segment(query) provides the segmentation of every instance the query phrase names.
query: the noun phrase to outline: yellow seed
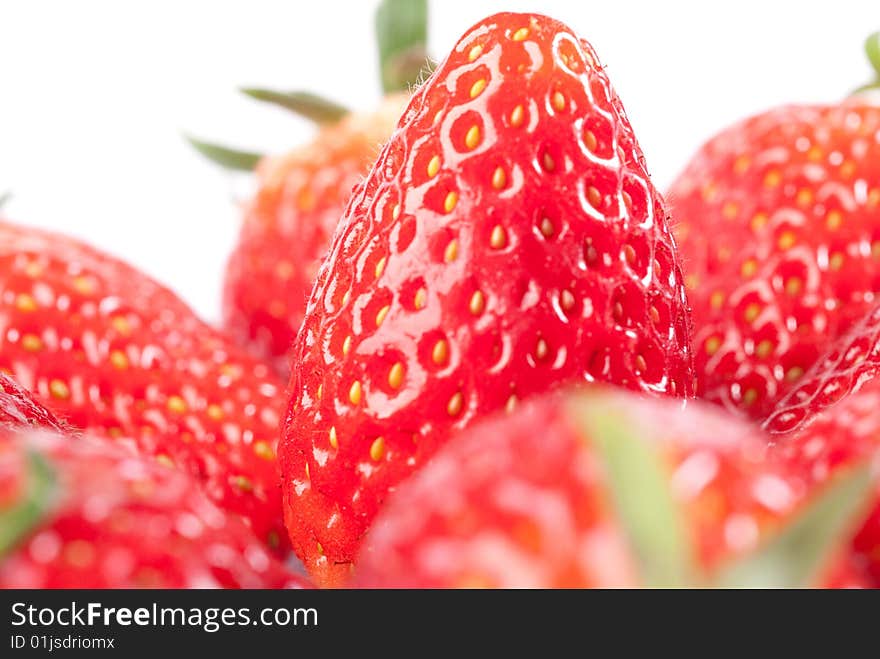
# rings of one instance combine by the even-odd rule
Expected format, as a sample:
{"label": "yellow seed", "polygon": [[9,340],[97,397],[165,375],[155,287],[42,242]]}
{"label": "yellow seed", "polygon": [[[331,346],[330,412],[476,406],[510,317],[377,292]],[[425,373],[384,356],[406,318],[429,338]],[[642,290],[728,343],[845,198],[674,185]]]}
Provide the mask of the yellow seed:
{"label": "yellow seed", "polygon": [[764,227],[767,223],[769,218],[767,214],[763,212],[757,212],[752,218],[750,225],[753,231],[758,231]]}
{"label": "yellow seed", "polygon": [[457,391],[449,400],[447,406],[447,412],[449,415],[454,417],[459,415],[462,409],[463,405],[463,397],[461,393]]}
{"label": "yellow seed", "polygon": [[752,277],[757,271],[757,262],[753,259],[747,259],[743,264],[741,268],[741,273],[743,277],[748,278]]}
{"label": "yellow seed", "polygon": [[734,219],[738,212],[738,207],[736,203],[732,202],[728,202],[723,205],[722,210],[722,215],[727,219]]}
{"label": "yellow seed", "polygon": [[649,309],[649,315],[653,323],[658,323],[660,320],[660,314],[655,305],[651,305]]}
{"label": "yellow seed", "polygon": [[493,229],[490,238],[490,246],[495,249],[500,249],[506,246],[507,240],[506,230],[500,225],[496,225]]}
{"label": "yellow seed", "polygon": [[744,313],[744,317],[747,323],[751,323],[757,318],[760,313],[761,309],[759,304],[755,303],[750,303],[746,308]]}
{"label": "yellow seed", "polygon": [[829,261],[829,265],[831,269],[836,271],[841,269],[843,265],[844,259],[844,255],[840,252],[836,252],[830,257]]}
{"label": "yellow seed", "polygon": [[537,342],[535,352],[537,359],[542,360],[546,357],[549,351],[548,345],[544,339],[540,338]]}
{"label": "yellow seed", "polygon": [[223,419],[224,415],[223,411],[220,405],[214,404],[210,404],[206,409],[207,416],[212,419],[216,421]]}
{"label": "yellow seed", "polygon": [[794,232],[790,231],[784,231],[780,236],[778,240],[778,247],[782,250],[786,250],[791,248],[795,244],[797,240]]}
{"label": "yellow seed", "polygon": [[772,352],[774,347],[772,341],[765,339],[758,343],[756,349],[756,353],[759,358],[763,359],[769,356]]}
{"label": "yellow seed", "polygon": [[417,310],[424,308],[426,304],[426,297],[427,297],[425,288],[422,287],[418,289],[415,295],[414,300],[414,308]]}
{"label": "yellow seed", "polygon": [[439,171],[441,164],[441,160],[439,155],[434,155],[429,162],[427,166],[427,174],[429,178],[434,177]]}
{"label": "yellow seed", "polygon": [[30,312],[35,311],[38,307],[37,303],[31,295],[25,293],[21,293],[16,298],[15,306],[18,310],[24,312]]}
{"label": "yellow seed", "polygon": [[513,412],[516,408],[517,398],[515,395],[511,395],[506,402],[505,407],[505,412],[509,414]]}
{"label": "yellow seed", "polygon": [[475,124],[467,131],[465,138],[465,144],[468,149],[473,149],[479,144],[481,137],[480,130],[479,126]]}
{"label": "yellow seed", "polygon": [[377,462],[381,460],[385,453],[385,445],[384,438],[381,436],[375,439],[372,443],[370,447],[369,453],[372,460]]}
{"label": "yellow seed", "polygon": [[376,325],[377,327],[381,325],[388,313],[390,309],[390,305],[386,305],[380,309],[376,316]]}
{"label": "yellow seed", "polygon": [[636,253],[634,248],[630,245],[626,245],[624,248],[624,257],[627,263],[631,267],[635,265],[636,259]]}
{"label": "yellow seed", "polygon": [[444,209],[446,213],[450,213],[455,207],[457,203],[458,199],[458,193],[455,191],[450,191],[446,196],[444,202]]}
{"label": "yellow seed", "polygon": [[383,274],[387,259],[384,255],[378,262],[375,268],[375,277],[378,278]]}
{"label": "yellow seed", "polygon": [[808,159],[815,162],[821,160],[823,156],[822,149],[818,146],[812,146],[807,153]]}
{"label": "yellow seed", "polygon": [[522,41],[526,39],[529,33],[528,28],[523,27],[514,32],[511,38],[515,41]]}
{"label": "yellow seed", "polygon": [[842,178],[847,179],[852,177],[856,170],[856,166],[854,162],[847,160],[840,167],[840,174]]}
{"label": "yellow seed", "polygon": [[637,373],[642,374],[647,370],[647,364],[645,358],[640,354],[635,357],[635,367]]}
{"label": "yellow seed", "polygon": [[456,260],[458,253],[458,241],[454,238],[447,246],[444,252],[444,261],[448,263]]}
{"label": "yellow seed", "polygon": [[710,303],[713,309],[720,309],[723,304],[724,300],[724,293],[720,291],[716,291],[711,294],[710,299]]}
{"label": "yellow seed", "polygon": [[506,184],[506,173],[504,169],[499,166],[494,170],[492,178],[492,186],[497,190],[504,188]]}
{"label": "yellow seed", "polygon": [[546,171],[551,172],[555,170],[556,163],[552,157],[548,152],[544,152],[542,160],[543,167]]}
{"label": "yellow seed", "polygon": [[549,238],[553,236],[554,232],[554,226],[552,222],[549,218],[544,217],[541,222],[539,227],[541,232],[544,237]]}
{"label": "yellow seed", "polygon": [[342,348],[342,352],[343,356],[347,356],[350,351],[352,343],[352,338],[350,335],[345,337],[343,341]]}
{"label": "yellow seed", "polygon": [[750,167],[751,161],[749,157],[745,155],[741,155],[735,160],[733,168],[734,172],[738,174],[742,174]]}
{"label": "yellow seed", "polygon": [[401,212],[401,208],[400,204],[395,204],[392,211],[392,219],[396,221],[399,217]]}
{"label": "yellow seed", "polygon": [[49,384],[49,389],[50,393],[54,398],[61,399],[67,399],[70,395],[69,389],[66,383],[58,379],[52,379]]}
{"label": "yellow seed", "polygon": [[39,337],[33,334],[26,334],[22,336],[21,343],[23,349],[29,352],[36,352],[42,349],[43,343]]}
{"label": "yellow seed", "polygon": [[826,216],[826,225],[831,231],[838,229],[841,225],[843,221],[843,214],[838,210],[831,210]]}
{"label": "yellow seed", "polygon": [[187,411],[187,406],[185,402],[181,397],[176,395],[171,395],[168,399],[166,404],[169,410],[176,413],[182,414]]}
{"label": "yellow seed", "polygon": [[109,357],[110,362],[116,369],[123,370],[127,368],[129,364],[129,360],[123,352],[119,350],[112,350]]}
{"label": "yellow seed", "polygon": [[25,266],[24,271],[27,276],[33,279],[35,279],[41,276],[43,272],[43,266],[39,263],[35,261],[31,261]]}
{"label": "yellow seed", "polygon": [[575,304],[575,300],[574,296],[571,292],[567,290],[563,290],[560,296],[560,305],[563,310],[567,312],[572,310]]}
{"label": "yellow seed", "polygon": [[269,443],[263,440],[259,440],[254,443],[253,448],[255,454],[261,459],[269,461],[273,460],[275,457],[274,451]]}
{"label": "yellow seed", "polygon": [[175,465],[173,460],[166,454],[157,454],[155,460],[160,464],[167,468],[173,468]]}
{"label": "yellow seed", "polygon": [[803,283],[801,279],[797,277],[790,277],[786,282],[785,287],[786,293],[790,295],[795,296],[799,294],[802,288]]}
{"label": "yellow seed", "polygon": [[352,405],[359,405],[362,395],[362,388],[360,382],[356,380],[351,386],[349,392],[349,399]]}
{"label": "yellow seed", "polygon": [[468,61],[472,62],[477,59],[480,55],[482,53],[483,49],[482,45],[477,45],[473,46],[469,52],[468,57]]}
{"label": "yellow seed", "polygon": [[95,559],[95,551],[94,546],[90,542],[80,539],[69,542],[64,550],[64,557],[67,563],[78,568],[85,568],[92,564]]}
{"label": "yellow seed", "polygon": [[782,177],[779,171],[774,169],[769,171],[764,178],[764,185],[767,187],[777,187],[781,183]]}
{"label": "yellow seed", "polygon": [[332,448],[338,449],[338,439],[336,430],[335,426],[331,426],[329,433],[329,443]]}
{"label": "yellow seed", "polygon": [[474,82],[469,93],[471,99],[475,98],[484,91],[487,85],[487,81],[481,78]]}
{"label": "yellow seed", "polygon": [[721,346],[721,339],[716,336],[712,336],[707,339],[704,345],[704,349],[707,355],[710,356],[714,355]]}
{"label": "yellow seed", "polygon": [[519,127],[523,123],[525,116],[525,111],[523,105],[517,105],[511,113],[510,118],[510,125],[513,127]]}
{"label": "yellow seed", "polygon": [[807,206],[812,203],[813,199],[813,194],[811,190],[807,188],[803,188],[798,191],[796,198],[796,203],[801,206]]}
{"label": "yellow seed", "polygon": [[868,208],[875,208],[880,205],[880,188],[873,188],[868,194],[867,203]]}
{"label": "yellow seed", "polygon": [[565,109],[566,105],[566,100],[564,96],[561,92],[557,91],[553,94],[552,101],[552,105],[556,111],[561,112]]}
{"label": "yellow seed", "polygon": [[404,374],[404,368],[402,362],[396,362],[391,368],[388,375],[388,384],[393,389],[397,389],[402,385]]}
{"label": "yellow seed", "polygon": [[481,291],[477,290],[472,295],[469,302],[469,310],[474,315],[479,315],[485,309],[485,297]]}
{"label": "yellow seed", "polygon": [[745,406],[750,406],[757,400],[758,396],[758,392],[753,388],[749,388],[751,389],[746,390],[743,396],[743,402]]}
{"label": "yellow seed", "polygon": [[351,292],[350,289],[345,292],[341,301],[341,306],[346,306],[349,301],[351,296]]}
{"label": "yellow seed", "polygon": [[78,276],[73,279],[73,287],[79,292],[85,295],[92,293],[94,289],[94,281],[90,277],[84,276]]}
{"label": "yellow seed", "polygon": [[596,136],[594,132],[588,129],[586,129],[583,134],[584,138],[584,144],[590,152],[595,152],[597,148],[598,143]]}
{"label": "yellow seed", "polygon": [[794,366],[789,369],[786,373],[786,381],[793,382],[799,379],[804,373],[804,369],[799,366]]}
{"label": "yellow seed", "polygon": [[316,391],[316,397],[317,401],[322,399],[323,385],[321,384],[320,383]]}
{"label": "yellow seed", "polygon": [[448,342],[444,339],[440,339],[435,344],[432,350],[432,359],[436,365],[441,365],[447,362],[448,356]]}
{"label": "yellow seed", "polygon": [[597,188],[593,186],[589,186],[587,190],[587,199],[590,204],[594,207],[598,209],[601,203],[601,194]]}

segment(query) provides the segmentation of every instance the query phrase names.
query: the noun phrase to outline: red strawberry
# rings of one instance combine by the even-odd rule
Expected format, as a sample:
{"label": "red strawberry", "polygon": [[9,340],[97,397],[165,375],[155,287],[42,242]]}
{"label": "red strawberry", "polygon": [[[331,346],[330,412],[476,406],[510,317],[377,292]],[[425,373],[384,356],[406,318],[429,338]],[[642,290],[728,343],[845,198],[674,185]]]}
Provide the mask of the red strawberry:
{"label": "red strawberry", "polygon": [[324,128],[312,142],[283,156],[263,159],[257,171],[258,191],[247,207],[239,239],[228,263],[224,288],[224,325],[241,344],[249,346],[256,354],[273,361],[279,373],[288,373],[287,352],[301,323],[305,305],[317,271],[352,189],[377,155],[379,146],[390,134],[405,102],[405,96],[392,95],[388,97],[380,110],[373,114],[353,114]]}
{"label": "red strawberry", "polygon": [[244,587],[249,588],[302,587],[305,583],[270,555],[241,520],[218,509],[198,489],[187,474],[136,457],[121,448],[87,438],[73,438],[31,430],[19,433],[3,427],[0,431],[0,588],[23,588]]}
{"label": "red strawberry", "polygon": [[261,538],[276,546],[282,532],[278,468],[275,453],[283,402],[283,387],[265,365],[249,357],[200,320],[173,293],[123,263],[70,238],[0,222],[0,368],[11,373],[70,424],[100,436],[108,436],[167,462],[178,464],[203,483],[209,496],[222,507],[244,515]]}
{"label": "red strawberry", "polygon": [[677,223],[676,232],[687,276],[689,302],[693,311],[695,363],[699,395],[757,419],[762,419],[820,355],[830,340],[844,332],[873,305],[880,287],[880,108],[855,100],[837,106],[788,106],[766,112],[723,131],[700,150],[667,194]]}
{"label": "red strawberry", "polygon": [[[640,399],[625,391],[591,391],[563,396],[547,396],[528,403],[514,415],[486,420],[450,442],[423,470],[397,490],[367,536],[358,564],[357,584],[369,587],[629,587],[641,585],[774,585],[815,584],[850,527],[850,513],[857,513],[868,486],[864,468],[835,488],[814,492],[784,463],[766,462],[767,441],[757,429],[708,406]],[[834,579],[843,584],[844,576],[837,570]]]}
{"label": "red strawberry", "polygon": [[[802,379],[797,386],[780,403],[763,425],[777,440],[776,451],[784,455],[787,461],[794,462],[790,455],[801,456],[798,461],[805,477],[820,483],[841,463],[880,448],[880,313],[879,305],[847,334],[836,342],[831,349]],[[870,572],[876,587],[880,587],[880,479],[878,479],[876,497],[872,515],[862,528],[854,543],[854,560]]]}
{"label": "red strawberry", "polygon": [[66,431],[66,427],[56,418],[54,414],[34,399],[30,393],[25,390],[16,382],[4,373],[0,372],[0,427],[7,429],[22,429],[33,427],[47,430]]}
{"label": "red strawberry", "polygon": [[364,534],[389,490],[420,466],[454,432],[487,413],[514,405],[515,401],[568,382],[609,381],[652,394],[687,395],[692,387],[684,290],[662,199],[652,186],[624,111],[591,47],[559,22],[539,15],[498,14],[471,28],[412,100],[373,169],[348,206],[322,268],[292,353],[291,402],[281,447],[286,520],[296,552],[323,585],[342,580]]}
{"label": "red strawberry", "polygon": [[[349,113],[346,108],[307,92],[282,93],[263,89],[242,89],[244,93],[256,99],[280,105],[305,118],[318,122],[322,129],[311,142],[284,155],[261,159],[257,168],[257,193],[246,207],[240,237],[227,265],[224,290],[224,325],[234,338],[260,357],[270,360],[285,377],[289,376],[287,353],[299,328],[317,272],[352,190],[378,155],[379,145],[388,139],[408,98],[407,92],[426,70],[427,4],[425,0],[383,0],[376,11],[376,35],[382,84],[386,97],[376,113]],[[190,140],[200,152],[226,167],[251,170],[260,155],[235,151],[196,140]]]}

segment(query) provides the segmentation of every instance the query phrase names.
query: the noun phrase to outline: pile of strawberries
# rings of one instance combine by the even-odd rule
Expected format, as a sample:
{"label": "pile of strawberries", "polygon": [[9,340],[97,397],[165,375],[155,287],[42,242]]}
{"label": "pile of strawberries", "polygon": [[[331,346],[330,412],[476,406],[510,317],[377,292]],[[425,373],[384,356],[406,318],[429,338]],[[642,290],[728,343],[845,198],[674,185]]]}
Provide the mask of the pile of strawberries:
{"label": "pile of strawberries", "polygon": [[[497,14],[470,28],[430,75],[425,67],[425,2],[389,0],[376,16],[386,101],[375,114],[357,114],[306,93],[248,92],[320,122],[315,141],[288,154],[258,160],[258,192],[247,205],[239,244],[228,262],[222,330],[204,323],[167,289],[121,262],[74,240],[3,221],[0,228],[0,587],[557,587],[676,586],[880,587],[880,107],[859,93],[836,105],[776,108],[726,129],[703,146],[665,196],[655,189],[627,115],[592,47],[563,24],[538,14]],[[250,168],[257,158],[199,142],[201,150],[229,165]],[[867,41],[880,80],[880,36]]]}

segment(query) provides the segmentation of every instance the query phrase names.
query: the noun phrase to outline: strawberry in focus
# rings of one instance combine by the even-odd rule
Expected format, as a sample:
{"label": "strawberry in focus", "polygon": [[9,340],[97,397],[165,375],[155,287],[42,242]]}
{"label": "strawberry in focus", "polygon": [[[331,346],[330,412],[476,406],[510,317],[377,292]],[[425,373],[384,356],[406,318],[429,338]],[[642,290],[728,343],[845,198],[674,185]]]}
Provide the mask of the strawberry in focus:
{"label": "strawberry in focus", "polygon": [[641,153],[623,109],[591,47],[559,22],[539,15],[498,14],[473,27],[414,96],[368,177],[353,195],[319,275],[292,353],[291,402],[280,449],[287,525],[296,552],[321,586],[344,583],[361,539],[389,491],[426,461],[451,435],[489,412],[513,408],[518,400],[571,381],[608,381],[651,394],[688,396],[692,378],[684,288],[663,201],[650,182]]}
{"label": "strawberry in focus", "polygon": [[668,192],[692,307],[697,395],[761,420],[815,362],[831,340],[843,333],[875,303],[880,286],[880,109],[856,98],[835,106],[786,106],[763,113],[728,128],[702,147]]}
{"label": "strawberry in focus", "polygon": [[252,358],[204,323],[174,294],[126,264],[68,237],[0,222],[0,366],[72,426],[137,448],[140,452],[180,466],[202,483],[209,497],[225,509],[241,514],[265,543],[278,547],[285,537],[280,508],[279,478],[275,451],[284,401],[283,386],[266,365]]}
{"label": "strawberry in focus", "polygon": [[5,427],[0,430],[0,588],[267,588],[304,587],[306,583],[273,557],[239,518],[228,514],[211,503],[187,474],[137,457],[122,448],[86,437],[74,438],[33,430],[16,432]]}
{"label": "strawberry in focus", "polygon": [[355,582],[364,587],[453,587],[560,588],[710,585],[733,586],[864,585],[856,571],[838,565],[841,551],[864,512],[862,503],[869,485],[865,469],[837,470],[837,487],[816,488],[785,462],[768,460],[767,440],[758,429],[705,404],[682,405],[668,401],[641,399],[628,392],[607,389],[540,397],[524,404],[514,415],[493,417],[475,425],[445,446],[428,465],[394,493],[365,539]]}

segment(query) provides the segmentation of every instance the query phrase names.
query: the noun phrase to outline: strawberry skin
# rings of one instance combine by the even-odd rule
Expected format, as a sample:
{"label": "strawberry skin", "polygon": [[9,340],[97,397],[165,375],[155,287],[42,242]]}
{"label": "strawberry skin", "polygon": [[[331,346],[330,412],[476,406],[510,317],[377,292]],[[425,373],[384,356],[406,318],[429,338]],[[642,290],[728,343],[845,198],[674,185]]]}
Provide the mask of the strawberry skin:
{"label": "strawberry skin", "polygon": [[[797,461],[805,476],[820,484],[840,464],[880,449],[880,420],[877,413],[880,405],[880,305],[835,343],[782,401],[764,423],[764,427],[773,435],[776,442],[775,450],[791,462]],[[880,587],[880,479],[878,479],[876,498],[871,515],[860,531],[853,544],[854,561],[871,575],[874,587]]]}
{"label": "strawberry skin", "polygon": [[677,224],[675,228],[685,270],[688,296],[693,311],[695,363],[698,395],[761,420],[826,349],[829,340],[842,334],[874,305],[880,280],[880,109],[854,99],[838,106],[818,107],[792,106],[775,109],[742,122],[722,132],[701,148],[667,194]]}
{"label": "strawberry skin", "polygon": [[53,483],[48,500],[39,502],[40,514],[8,550],[0,554],[0,588],[204,588],[209,587],[248,588],[304,587],[303,581],[267,552],[243,521],[216,508],[186,473],[135,457],[120,447],[87,437],[74,438],[30,430],[20,433],[2,428],[0,436],[0,516],[28,498],[27,476],[35,455],[50,472]]}
{"label": "strawberry skin", "polygon": [[56,418],[54,414],[34,399],[32,395],[6,374],[0,371],[0,427],[8,429],[23,429],[31,427],[49,430],[66,431],[65,426]]}
{"label": "strawberry skin", "polygon": [[684,288],[663,202],[649,180],[641,153],[621,105],[591,47],[559,22],[539,15],[498,14],[470,29],[412,100],[365,182],[355,191],[322,266],[292,353],[291,402],[280,449],[287,524],[295,549],[320,584],[343,581],[363,535],[389,490],[420,466],[455,432],[487,413],[514,406],[516,401],[568,382],[608,381],[651,394],[689,395],[692,379]]}
{"label": "strawberry skin", "polygon": [[319,266],[350,194],[378,153],[379,145],[388,138],[405,103],[405,95],[388,95],[378,112],[350,114],[338,122],[323,128],[312,142],[283,156],[264,158],[257,170],[257,193],[247,206],[238,242],[228,261],[225,277],[223,307],[224,328],[241,344],[249,347],[254,354],[274,364],[278,372],[288,376],[287,352],[301,323],[306,303]]}
{"label": "strawberry skin", "polygon": [[166,463],[175,463],[204,483],[207,494],[221,507],[245,516],[259,537],[275,547],[285,535],[280,507],[279,476],[275,451],[284,401],[284,387],[266,365],[252,358],[198,319],[176,295],[122,262],[67,237],[0,222],[0,369],[9,373],[72,426],[131,446]]}
{"label": "strawberry skin", "polygon": [[[671,401],[641,399],[626,391],[610,390],[540,397],[526,403],[514,415],[489,418],[452,440],[426,467],[395,492],[367,536],[357,567],[356,584],[367,587],[475,587],[542,588],[631,587],[645,585],[609,482],[608,464],[598,448],[602,429],[596,422],[607,414],[617,423],[614,432],[634,433],[639,442],[658,452],[694,566],[691,584],[705,582],[707,575],[756,549],[801,510],[809,491],[799,473],[782,461],[767,461],[767,440],[757,428],[703,403],[689,404],[686,410]],[[839,570],[833,574],[839,584],[850,584],[856,578]],[[643,488],[645,477],[628,485]],[[585,402],[592,407],[586,414],[580,411]]]}

